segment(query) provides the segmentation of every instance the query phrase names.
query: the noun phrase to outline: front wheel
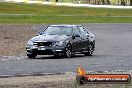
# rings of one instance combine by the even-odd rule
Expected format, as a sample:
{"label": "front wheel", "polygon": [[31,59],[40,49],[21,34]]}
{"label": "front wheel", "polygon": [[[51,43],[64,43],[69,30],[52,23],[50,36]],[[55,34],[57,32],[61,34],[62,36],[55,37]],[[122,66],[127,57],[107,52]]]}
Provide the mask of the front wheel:
{"label": "front wheel", "polygon": [[95,44],[93,43],[91,43],[89,44],[87,50],[88,48],[88,52],[84,53],[85,56],[92,56],[95,49]]}
{"label": "front wheel", "polygon": [[71,44],[67,44],[66,48],[65,49],[65,57],[66,57],[70,58],[72,55],[72,48]]}
{"label": "front wheel", "polygon": [[27,54],[28,58],[34,58],[38,55],[35,54]]}

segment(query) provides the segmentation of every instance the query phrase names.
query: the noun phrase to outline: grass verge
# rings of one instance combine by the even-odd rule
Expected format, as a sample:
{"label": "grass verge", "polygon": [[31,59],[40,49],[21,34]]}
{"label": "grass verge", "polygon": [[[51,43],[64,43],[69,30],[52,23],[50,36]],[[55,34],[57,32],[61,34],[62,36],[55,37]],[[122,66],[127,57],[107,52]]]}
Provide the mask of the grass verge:
{"label": "grass verge", "polygon": [[0,23],[51,23],[49,24],[56,23],[132,23],[132,9],[115,9],[95,8],[77,7],[56,6],[32,4],[14,3],[6,3],[0,2]]}

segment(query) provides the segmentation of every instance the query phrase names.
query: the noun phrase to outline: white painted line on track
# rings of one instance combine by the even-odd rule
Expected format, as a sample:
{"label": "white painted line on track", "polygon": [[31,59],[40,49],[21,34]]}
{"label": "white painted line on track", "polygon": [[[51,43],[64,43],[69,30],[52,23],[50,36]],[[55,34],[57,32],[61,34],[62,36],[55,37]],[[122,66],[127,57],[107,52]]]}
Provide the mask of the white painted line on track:
{"label": "white painted line on track", "polygon": [[19,60],[23,58],[27,58],[26,57],[22,57],[14,56],[3,56],[5,57],[0,57],[1,58],[0,61],[4,61],[13,60]]}

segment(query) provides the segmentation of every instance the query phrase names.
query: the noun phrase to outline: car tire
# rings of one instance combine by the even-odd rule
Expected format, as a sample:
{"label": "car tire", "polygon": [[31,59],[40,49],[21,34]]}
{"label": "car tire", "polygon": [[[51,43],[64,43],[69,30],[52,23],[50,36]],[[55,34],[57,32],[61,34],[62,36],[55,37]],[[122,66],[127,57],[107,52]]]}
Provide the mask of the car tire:
{"label": "car tire", "polygon": [[88,52],[84,53],[85,56],[92,56],[95,49],[95,44],[96,43],[92,42],[88,45],[87,50],[88,48]]}
{"label": "car tire", "polygon": [[65,50],[64,56],[68,58],[70,58],[72,55],[72,45],[71,44],[67,44]]}
{"label": "car tire", "polygon": [[27,54],[28,58],[34,58],[38,55],[35,54]]}

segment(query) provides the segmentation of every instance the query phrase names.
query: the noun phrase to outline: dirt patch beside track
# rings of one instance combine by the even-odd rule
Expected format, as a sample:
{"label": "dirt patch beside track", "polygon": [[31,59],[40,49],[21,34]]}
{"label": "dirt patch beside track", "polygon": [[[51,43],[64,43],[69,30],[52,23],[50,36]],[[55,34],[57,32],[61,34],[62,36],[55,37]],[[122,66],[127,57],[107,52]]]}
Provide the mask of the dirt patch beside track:
{"label": "dirt patch beside track", "polygon": [[33,30],[32,31],[31,25],[4,25],[6,24],[2,25],[1,23],[0,28],[0,56],[6,56],[21,55],[25,55],[26,53],[25,46],[28,40],[37,33]]}
{"label": "dirt patch beside track", "polygon": [[52,75],[38,76],[34,76],[20,77],[4,78],[0,78],[0,88],[58,88],[67,87],[71,87],[75,86],[72,84],[75,83],[75,75],[71,74],[65,74],[61,75]]}

